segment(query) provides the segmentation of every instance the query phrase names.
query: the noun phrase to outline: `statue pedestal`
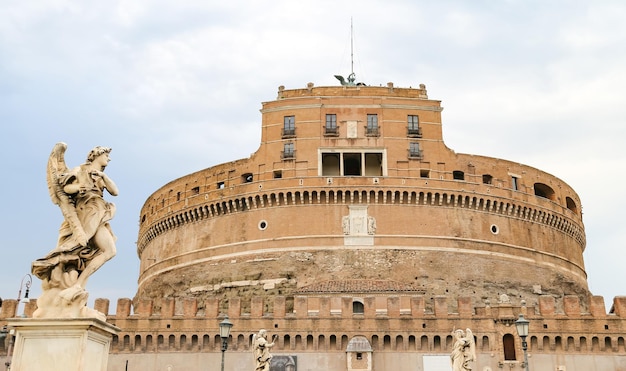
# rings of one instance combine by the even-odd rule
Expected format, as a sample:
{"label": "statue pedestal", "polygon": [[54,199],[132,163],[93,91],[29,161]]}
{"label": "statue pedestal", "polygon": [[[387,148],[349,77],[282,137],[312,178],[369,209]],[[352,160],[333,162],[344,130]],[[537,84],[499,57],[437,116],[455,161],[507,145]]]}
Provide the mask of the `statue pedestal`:
{"label": "statue pedestal", "polygon": [[47,319],[15,318],[8,320],[8,327],[15,329],[15,340],[11,366],[11,371],[38,371],[42,370],[57,371],[79,371],[83,370],[106,371],[112,336],[119,332],[119,328],[98,319],[88,318],[60,319]]}

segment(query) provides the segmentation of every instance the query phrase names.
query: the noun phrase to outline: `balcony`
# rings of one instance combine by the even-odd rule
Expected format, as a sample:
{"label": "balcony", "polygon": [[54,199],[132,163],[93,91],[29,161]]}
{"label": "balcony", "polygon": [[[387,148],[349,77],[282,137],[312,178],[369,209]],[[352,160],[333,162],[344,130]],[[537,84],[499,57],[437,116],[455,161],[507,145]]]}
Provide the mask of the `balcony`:
{"label": "balcony", "polygon": [[291,160],[295,159],[295,150],[291,150],[293,151],[281,151],[281,159],[284,160]]}
{"label": "balcony", "polygon": [[365,135],[368,137],[376,137],[380,136],[379,128],[377,127],[365,127]]}
{"label": "balcony", "polygon": [[417,127],[419,128],[408,128],[407,131],[407,135],[408,137],[417,138],[421,138],[422,136],[422,132],[421,128]]}
{"label": "balcony", "polygon": [[423,159],[423,151],[421,150],[408,150],[408,158],[411,159]]}
{"label": "balcony", "polygon": [[329,137],[338,137],[339,135],[339,127],[325,127],[324,130],[324,136]]}
{"label": "balcony", "polygon": [[293,138],[296,136],[295,128],[289,129],[284,129],[283,127],[281,135],[282,139]]}

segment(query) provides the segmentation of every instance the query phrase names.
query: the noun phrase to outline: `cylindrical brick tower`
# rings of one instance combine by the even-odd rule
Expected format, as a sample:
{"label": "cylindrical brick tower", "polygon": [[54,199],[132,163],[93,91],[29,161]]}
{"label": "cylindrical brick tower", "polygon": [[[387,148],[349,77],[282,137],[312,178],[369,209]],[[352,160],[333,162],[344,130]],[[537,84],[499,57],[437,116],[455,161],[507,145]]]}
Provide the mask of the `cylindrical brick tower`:
{"label": "cylindrical brick tower", "polygon": [[240,297],[326,293],[337,294],[421,292],[427,295],[471,296],[477,302],[505,294],[534,302],[539,294],[589,296],[583,261],[585,238],[579,197],[570,186],[551,174],[515,162],[451,151],[443,142],[440,101],[428,99],[426,88],[396,88],[391,82],[385,87],[355,86],[316,87],[288,90],[281,86],[276,99],[262,104],[262,145],[249,158],[218,165],[178,178],[152,193],[141,210],[138,252],[141,262],[137,298],[182,297]]}

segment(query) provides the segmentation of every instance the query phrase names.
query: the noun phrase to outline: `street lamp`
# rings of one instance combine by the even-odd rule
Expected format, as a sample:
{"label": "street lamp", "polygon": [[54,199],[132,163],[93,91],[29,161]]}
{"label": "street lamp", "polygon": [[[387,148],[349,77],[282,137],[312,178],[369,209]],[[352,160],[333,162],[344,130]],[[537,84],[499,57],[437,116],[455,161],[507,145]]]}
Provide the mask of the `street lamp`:
{"label": "street lamp", "polygon": [[227,349],[228,345],[228,338],[230,334],[231,327],[233,326],[233,323],[229,321],[228,316],[225,316],[224,320],[219,324],[220,336],[222,340],[222,345],[221,352],[222,350],[221,370],[224,371],[224,354]]}
{"label": "street lamp", "polygon": [[527,344],[526,339],[528,335],[529,331],[529,321],[524,318],[523,314],[520,314],[518,319],[515,323],[518,334],[522,341],[522,347],[524,354],[524,363],[522,367],[527,371],[529,370],[527,354]]}
{"label": "street lamp", "polygon": [[[24,312],[21,317],[26,317],[25,311],[26,307],[26,304],[30,303],[29,302],[29,291],[32,284],[32,277],[30,274],[26,274],[22,279],[18,293],[17,303],[18,307],[20,303],[24,303]],[[22,292],[22,288],[24,287],[26,288],[25,295],[23,299],[21,298]]]}

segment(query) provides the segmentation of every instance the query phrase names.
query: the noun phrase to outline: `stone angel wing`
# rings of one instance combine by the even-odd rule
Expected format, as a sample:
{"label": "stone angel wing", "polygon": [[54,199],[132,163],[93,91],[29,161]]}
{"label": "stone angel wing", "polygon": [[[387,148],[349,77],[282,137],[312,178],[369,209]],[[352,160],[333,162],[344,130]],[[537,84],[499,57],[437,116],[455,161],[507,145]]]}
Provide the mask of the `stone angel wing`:
{"label": "stone angel wing", "polygon": [[70,225],[75,240],[82,246],[86,246],[88,241],[81,224],[70,196],[63,190],[63,186],[67,181],[65,178],[69,176],[69,170],[65,162],[64,155],[68,145],[59,141],[54,147],[49,158],[47,168],[47,183],[51,199],[53,203],[59,206],[66,222]]}
{"label": "stone angel wing", "polygon": [[476,352],[475,339],[471,329],[467,328],[465,334],[469,347],[468,352],[469,356],[469,360],[473,360],[472,361],[476,360]]}

